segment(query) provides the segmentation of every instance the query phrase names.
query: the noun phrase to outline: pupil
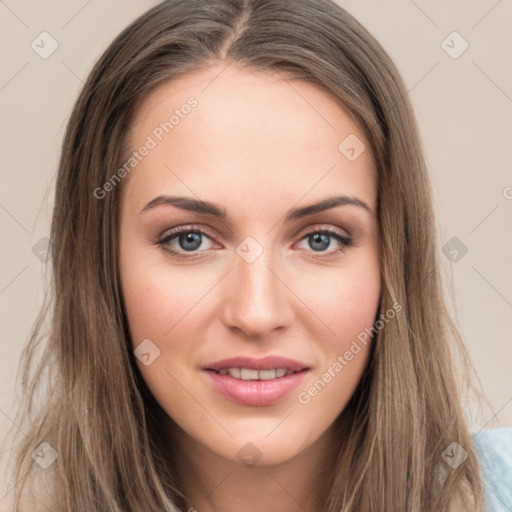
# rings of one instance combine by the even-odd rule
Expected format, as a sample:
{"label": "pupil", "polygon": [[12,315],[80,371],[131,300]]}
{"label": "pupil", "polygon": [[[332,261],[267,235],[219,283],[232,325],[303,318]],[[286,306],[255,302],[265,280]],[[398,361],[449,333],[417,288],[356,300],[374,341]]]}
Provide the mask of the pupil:
{"label": "pupil", "polygon": [[197,249],[201,244],[201,234],[197,233],[188,233],[180,235],[179,239],[180,247],[187,251],[192,251]]}
{"label": "pupil", "polygon": [[[329,235],[319,233],[315,233],[317,234],[312,235],[313,239],[313,244],[310,243],[310,247],[311,246],[313,250],[321,250],[326,249],[329,245]],[[315,246],[316,243],[320,243],[320,246],[317,245]]]}

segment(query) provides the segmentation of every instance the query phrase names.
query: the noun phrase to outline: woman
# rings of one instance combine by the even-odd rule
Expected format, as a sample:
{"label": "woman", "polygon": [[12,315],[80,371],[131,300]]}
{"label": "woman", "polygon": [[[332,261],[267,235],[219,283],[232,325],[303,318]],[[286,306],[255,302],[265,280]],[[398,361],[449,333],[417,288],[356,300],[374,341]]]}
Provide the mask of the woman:
{"label": "woman", "polygon": [[[42,316],[25,355],[26,414],[34,420],[20,444],[15,476],[17,503],[32,480],[42,479],[35,501],[51,510],[157,511],[212,510],[411,511],[482,510],[487,467],[467,426],[459,393],[470,371],[460,339],[446,311],[439,277],[429,183],[415,122],[404,85],[385,51],[347,12],[328,0],[168,0],[150,10],[120,34],[93,69],[74,108],[66,133],[58,175],[52,229],[53,298],[46,311],[51,318],[49,337],[43,339]],[[39,411],[32,401],[46,367],[52,370],[47,397]],[[46,339],[45,356],[31,374],[35,350]],[[494,434],[481,433],[492,455]],[[466,371],[453,375],[460,354]],[[488,500],[506,497],[499,488]],[[498,432],[510,440],[508,428]]]}

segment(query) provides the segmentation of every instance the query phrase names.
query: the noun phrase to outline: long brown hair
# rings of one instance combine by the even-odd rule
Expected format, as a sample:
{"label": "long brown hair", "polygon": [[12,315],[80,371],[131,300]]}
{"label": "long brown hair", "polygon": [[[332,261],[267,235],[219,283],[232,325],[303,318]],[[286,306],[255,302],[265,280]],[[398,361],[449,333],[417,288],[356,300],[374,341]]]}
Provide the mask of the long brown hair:
{"label": "long brown hair", "polygon": [[[215,64],[234,65],[244,69],[272,71],[289,80],[305,81],[323,89],[348,109],[365,134],[377,163],[382,290],[379,311],[388,311],[398,301],[404,311],[374,337],[370,362],[354,395],[339,419],[342,448],[324,509],[329,512],[478,510],[483,495],[479,467],[461,403],[461,384],[468,385],[471,368],[458,333],[446,309],[440,277],[430,186],[418,133],[407,90],[390,58],[379,44],[351,15],[330,0],[169,0],[155,6],[127,27],[111,44],[90,73],[73,110],[63,144],[57,180],[50,239],[52,276],[49,296],[23,355],[21,383],[26,393],[16,421],[26,435],[18,443],[14,475],[17,512],[24,486],[44,476],[54,511],[177,511],[186,509],[172,461],[162,455],[162,411],[146,387],[134,362],[119,282],[118,251],[119,196],[122,182],[100,198],[92,192],[106,183],[120,164],[128,127],[140,102],[158,85]],[[57,458],[47,470],[34,463],[31,453],[44,441],[57,453]],[[449,467],[441,454],[456,441],[469,455],[458,468]]]}

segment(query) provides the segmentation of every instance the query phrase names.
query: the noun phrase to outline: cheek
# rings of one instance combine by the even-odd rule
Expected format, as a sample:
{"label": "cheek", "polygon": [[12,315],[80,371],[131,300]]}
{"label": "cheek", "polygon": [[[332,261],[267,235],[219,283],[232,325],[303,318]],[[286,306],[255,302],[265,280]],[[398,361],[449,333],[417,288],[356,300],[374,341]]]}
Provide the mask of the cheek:
{"label": "cheek", "polygon": [[136,359],[140,372],[147,385],[159,403],[165,404],[168,411],[179,410],[190,397],[182,390],[180,383],[188,389],[188,383],[191,375],[197,375],[202,346],[206,339],[207,326],[214,321],[215,312],[210,301],[215,295],[215,286],[219,281],[219,275],[206,264],[203,268],[199,265],[177,268],[162,260],[161,256],[153,258],[146,253],[138,255],[135,247],[125,259],[121,258],[122,289],[131,340],[132,349],[136,349],[143,340],[149,339],[156,346],[155,350],[158,355],[150,365],[145,365],[141,360]]}
{"label": "cheek", "polygon": [[337,286],[333,286],[332,293],[334,297],[330,311],[334,333],[346,344],[347,339],[353,339],[366,328],[371,326],[375,321],[380,295],[380,276],[377,269],[369,267],[359,273],[355,271],[340,279]]}
{"label": "cheek", "polygon": [[[327,351],[340,350],[366,328],[373,325],[377,314],[381,288],[378,255],[375,251],[368,251],[356,255],[346,264],[337,269],[331,268],[319,267],[313,272],[301,273],[302,277],[298,278],[294,289],[316,318],[318,325],[322,328],[324,333],[321,337],[327,345]],[[316,331],[320,334],[320,327]]]}
{"label": "cheek", "polygon": [[380,296],[380,272],[377,252],[369,251],[352,264],[337,270],[323,269],[310,278],[300,280],[302,296],[317,318],[317,324],[315,340],[321,349],[323,356],[317,370],[301,387],[297,396],[298,402],[304,406],[307,411],[312,412],[326,421],[332,421],[342,410],[351,397],[357,386],[367,363],[372,341],[371,330],[376,320]]}
{"label": "cheek", "polygon": [[183,409],[190,397],[181,389],[180,382],[188,388],[187,379],[194,367],[201,344],[201,322],[206,322],[205,295],[214,282],[210,273],[190,270],[183,272],[158,263],[152,265],[147,258],[126,258],[122,265],[122,289],[133,350],[144,340],[150,339],[158,356],[148,365],[136,359],[137,366],[146,384],[159,403],[169,412]]}
{"label": "cheek", "polygon": [[122,261],[121,269],[122,281],[122,291],[133,345],[135,346],[143,339],[148,338],[160,341],[172,337],[174,332],[190,324],[189,315],[195,315],[197,309],[201,310],[201,301],[214,283],[211,273],[190,267],[186,270],[178,270],[163,262],[153,262],[147,256],[139,258],[135,255]]}

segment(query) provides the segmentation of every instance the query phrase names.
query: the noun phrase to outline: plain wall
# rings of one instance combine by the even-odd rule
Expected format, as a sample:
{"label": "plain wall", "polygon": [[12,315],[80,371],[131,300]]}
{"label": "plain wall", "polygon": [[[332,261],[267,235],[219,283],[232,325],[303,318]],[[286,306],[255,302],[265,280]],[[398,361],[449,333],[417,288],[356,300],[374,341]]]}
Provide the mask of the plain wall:
{"label": "plain wall", "polygon": [[[431,174],[441,246],[450,241],[449,249],[458,261],[452,261],[443,253],[441,259],[448,290],[453,279],[455,317],[479,377],[497,415],[475,420],[475,430],[491,424],[512,426],[512,271],[512,239],[511,235],[512,199],[512,70],[509,57],[512,46],[512,1],[447,1],[405,0],[384,2],[347,0],[338,2],[363,23],[392,56],[404,78],[419,121]],[[9,429],[15,408],[14,386],[18,360],[42,300],[42,262],[36,254],[39,241],[48,235],[54,181],[62,136],[72,105],[92,65],[118,32],[155,2],[147,0],[100,1],[8,0],[0,3],[1,43],[0,99],[1,119],[1,170],[0,215],[1,239],[0,308],[2,334],[0,370],[0,437]],[[56,51],[45,60],[30,46],[45,30],[59,43]],[[0,508],[4,493],[0,480]],[[45,38],[47,52],[51,41]],[[469,48],[457,56],[467,43]]]}

